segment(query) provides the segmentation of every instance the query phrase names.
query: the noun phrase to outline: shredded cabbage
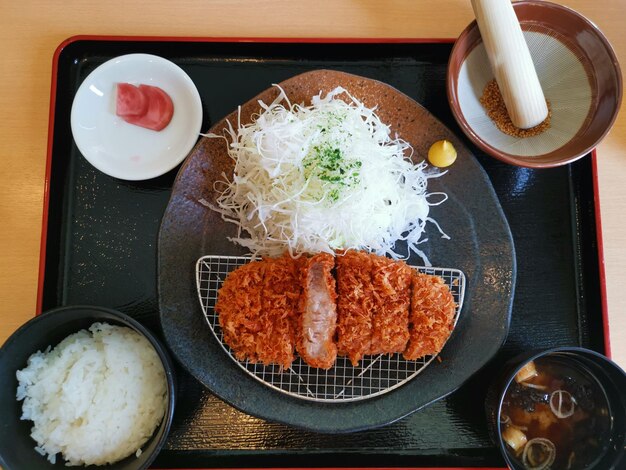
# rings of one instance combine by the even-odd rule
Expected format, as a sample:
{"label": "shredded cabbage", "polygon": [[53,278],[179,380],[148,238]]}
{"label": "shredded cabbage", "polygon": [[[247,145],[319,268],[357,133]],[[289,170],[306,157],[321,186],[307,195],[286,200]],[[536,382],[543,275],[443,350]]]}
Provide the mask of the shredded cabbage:
{"label": "shredded cabbage", "polygon": [[[381,121],[373,108],[368,108],[340,86],[325,96],[313,96],[311,106],[293,105],[279,86],[280,94],[269,106],[260,100],[261,111],[250,124],[234,127],[228,122],[227,136],[207,135],[225,138],[229,143],[228,152],[235,165],[233,176],[220,183],[217,205],[208,205],[238,227],[237,235],[230,240],[249,249],[255,255],[279,256],[287,249],[293,257],[303,252],[333,252],[339,249],[354,249],[365,250],[397,259],[406,259],[413,250],[429,264],[424,254],[417,246],[427,240],[421,238],[427,221],[435,222],[429,216],[429,206],[442,203],[447,197],[443,192],[439,201],[428,202],[427,179],[444,174],[427,168],[425,161],[415,165],[410,159],[414,149],[400,138],[392,138],[390,128]],[[408,249],[403,255],[394,248],[398,240],[406,240]]]}

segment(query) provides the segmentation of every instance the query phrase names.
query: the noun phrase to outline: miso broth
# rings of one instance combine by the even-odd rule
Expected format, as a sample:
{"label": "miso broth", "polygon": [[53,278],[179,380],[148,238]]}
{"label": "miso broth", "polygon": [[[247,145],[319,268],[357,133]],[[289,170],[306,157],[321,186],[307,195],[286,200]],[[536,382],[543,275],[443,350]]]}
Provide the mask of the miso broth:
{"label": "miso broth", "polygon": [[570,362],[554,356],[547,356],[527,364],[516,376],[506,392],[501,409],[501,432],[508,451],[522,468],[537,470],[550,469],[578,470],[592,468],[607,450],[611,428],[611,415],[606,394],[595,378],[582,367],[572,366]]}

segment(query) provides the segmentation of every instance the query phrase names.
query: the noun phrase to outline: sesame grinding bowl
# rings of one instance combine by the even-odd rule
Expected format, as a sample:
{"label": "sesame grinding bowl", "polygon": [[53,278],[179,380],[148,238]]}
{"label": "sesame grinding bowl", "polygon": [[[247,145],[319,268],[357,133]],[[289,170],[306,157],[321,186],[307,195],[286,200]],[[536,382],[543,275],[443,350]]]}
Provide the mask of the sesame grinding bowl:
{"label": "sesame grinding bowl", "polygon": [[550,111],[550,121],[528,136],[510,135],[500,129],[507,130],[507,124],[492,120],[485,109],[495,105],[493,89],[485,89],[494,77],[476,20],[461,33],[454,46],[448,64],[447,83],[448,99],[454,116],[461,128],[474,144],[490,155],[507,163],[530,168],[546,168],[569,164],[593,150],[609,131],[615,120],[620,106],[622,94],[622,79],[617,59],[608,41],[594,24],[573,10],[548,2],[528,0],[514,3],[514,9],[519,21]]}

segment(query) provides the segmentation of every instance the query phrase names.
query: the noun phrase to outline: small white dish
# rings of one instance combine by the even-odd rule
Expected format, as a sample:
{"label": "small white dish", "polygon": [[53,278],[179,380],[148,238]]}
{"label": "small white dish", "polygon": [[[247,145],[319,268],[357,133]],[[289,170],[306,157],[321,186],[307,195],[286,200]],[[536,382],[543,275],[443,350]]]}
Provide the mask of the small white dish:
{"label": "small white dish", "polygon": [[[178,66],[164,58],[147,54],[130,54],[111,59],[94,70],[83,82],[76,93],[71,110],[71,127],[74,139],[82,155],[97,169],[110,176],[125,180],[145,180],[159,176],[171,170],[184,160],[197,141],[202,123],[202,105],[198,90],[188,75]],[[173,117],[168,125],[160,131],[149,130],[126,122],[115,113],[117,83],[143,84],[159,87],[170,96],[174,105]]]}

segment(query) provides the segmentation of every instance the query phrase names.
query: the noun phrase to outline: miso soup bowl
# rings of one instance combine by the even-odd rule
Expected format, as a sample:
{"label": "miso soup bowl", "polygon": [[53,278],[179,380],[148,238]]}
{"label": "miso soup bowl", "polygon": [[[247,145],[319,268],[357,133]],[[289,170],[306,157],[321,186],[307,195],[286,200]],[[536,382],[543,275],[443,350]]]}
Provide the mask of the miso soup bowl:
{"label": "miso soup bowl", "polygon": [[626,373],[616,364],[606,357],[594,351],[577,347],[561,347],[540,351],[530,351],[519,355],[507,362],[503,370],[491,385],[488,392],[485,404],[489,433],[495,445],[499,448],[506,463],[513,470],[527,470],[514,457],[513,453],[502,438],[501,412],[505,395],[515,379],[516,374],[525,366],[532,361],[544,358],[555,357],[561,362],[595,380],[601,389],[605,392],[609,407],[611,428],[608,434],[607,450],[592,468],[599,470],[622,469],[626,467]]}

